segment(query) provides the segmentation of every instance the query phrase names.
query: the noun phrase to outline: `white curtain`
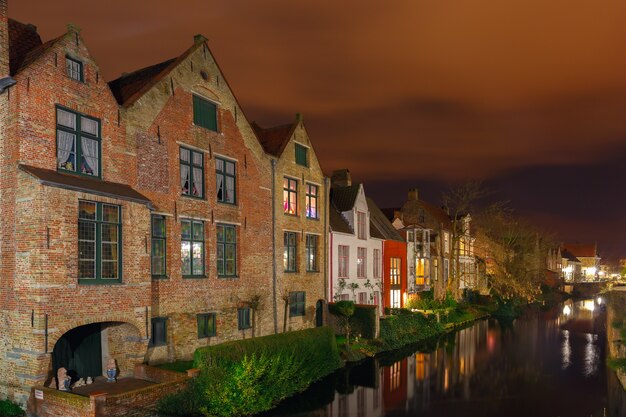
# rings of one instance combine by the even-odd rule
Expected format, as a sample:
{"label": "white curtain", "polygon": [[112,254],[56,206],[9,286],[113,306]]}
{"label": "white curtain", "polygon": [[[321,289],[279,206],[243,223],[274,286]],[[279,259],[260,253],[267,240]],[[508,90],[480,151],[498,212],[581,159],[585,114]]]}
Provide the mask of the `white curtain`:
{"label": "white curtain", "polygon": [[195,196],[201,197],[202,196],[203,188],[203,180],[202,173],[203,173],[202,169],[197,168],[193,168],[193,194]]}
{"label": "white curtain", "polygon": [[234,203],[234,178],[230,177],[226,177],[226,193],[225,198],[224,200],[230,203]]}
{"label": "white curtain", "polygon": [[99,173],[98,143],[99,142],[86,138],[81,138],[82,151],[86,166],[85,169],[89,174],[89,169],[91,169],[91,174],[97,176]]}
{"label": "white curtain", "polygon": [[184,194],[190,194],[189,173],[189,166],[180,164],[180,173],[181,189]]}
{"label": "white curtain", "polygon": [[221,197],[222,202],[227,200],[225,196],[224,197],[223,180],[223,175],[219,174],[217,176],[217,193],[219,199]]}
{"label": "white curtain", "polygon": [[[74,149],[74,145],[75,135],[62,131],[58,131],[58,145],[57,149],[58,155],[58,161],[59,167],[67,162],[70,156]],[[63,166],[63,168],[70,169],[69,167]],[[76,169],[73,165],[72,169]]]}

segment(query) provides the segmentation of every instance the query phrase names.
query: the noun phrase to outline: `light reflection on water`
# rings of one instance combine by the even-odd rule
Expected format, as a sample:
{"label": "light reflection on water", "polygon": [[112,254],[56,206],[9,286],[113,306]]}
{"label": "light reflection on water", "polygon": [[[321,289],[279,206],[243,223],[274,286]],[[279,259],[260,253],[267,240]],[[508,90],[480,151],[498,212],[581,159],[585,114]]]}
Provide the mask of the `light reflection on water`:
{"label": "light reflection on water", "polygon": [[414,416],[478,417],[499,416],[517,417],[590,416],[624,417],[607,409],[607,377],[605,363],[605,307],[591,299],[591,302],[569,302],[549,311],[534,311],[515,321],[484,320],[441,339],[429,349],[423,348],[415,352],[408,351],[401,355],[386,355],[337,374],[300,396],[294,398],[275,411],[272,415],[291,416],[360,417]]}

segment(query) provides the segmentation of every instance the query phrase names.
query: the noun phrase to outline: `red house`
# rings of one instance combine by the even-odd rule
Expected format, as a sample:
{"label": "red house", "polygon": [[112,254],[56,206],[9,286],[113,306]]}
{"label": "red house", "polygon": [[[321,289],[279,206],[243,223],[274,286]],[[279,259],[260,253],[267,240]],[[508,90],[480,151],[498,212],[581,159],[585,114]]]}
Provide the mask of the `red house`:
{"label": "red house", "polygon": [[367,200],[370,214],[371,232],[372,236],[383,239],[383,286],[382,290],[383,296],[383,307],[398,308],[404,308],[407,295],[407,245],[405,240],[393,226],[384,214],[369,197]]}

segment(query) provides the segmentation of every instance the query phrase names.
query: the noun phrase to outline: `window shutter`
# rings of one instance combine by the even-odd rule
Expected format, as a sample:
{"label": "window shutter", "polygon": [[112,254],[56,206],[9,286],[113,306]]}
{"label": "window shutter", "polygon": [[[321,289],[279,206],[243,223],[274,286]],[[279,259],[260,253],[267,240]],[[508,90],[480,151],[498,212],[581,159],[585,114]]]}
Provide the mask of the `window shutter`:
{"label": "window shutter", "polygon": [[193,98],[193,102],[194,124],[200,126],[201,126],[213,131],[217,131],[217,106],[213,103],[198,96],[194,95]]}

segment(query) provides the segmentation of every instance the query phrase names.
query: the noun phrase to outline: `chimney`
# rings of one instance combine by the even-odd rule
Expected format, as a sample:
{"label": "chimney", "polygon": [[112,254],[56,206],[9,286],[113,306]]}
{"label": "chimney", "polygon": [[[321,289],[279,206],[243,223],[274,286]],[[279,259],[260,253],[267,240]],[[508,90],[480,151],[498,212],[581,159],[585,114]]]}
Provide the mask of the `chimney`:
{"label": "chimney", "polygon": [[8,0],[0,0],[0,79],[4,78],[9,76],[9,39],[8,16]]}
{"label": "chimney", "polygon": [[416,188],[410,188],[408,192],[408,200],[411,201],[418,201],[419,197],[418,189]]}
{"label": "chimney", "polygon": [[344,187],[352,185],[351,177],[350,173],[348,169],[337,170],[333,171],[331,178],[331,186],[336,187]]}

